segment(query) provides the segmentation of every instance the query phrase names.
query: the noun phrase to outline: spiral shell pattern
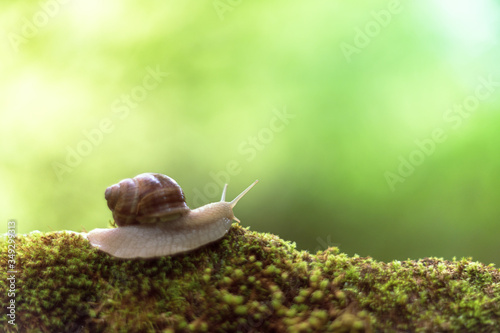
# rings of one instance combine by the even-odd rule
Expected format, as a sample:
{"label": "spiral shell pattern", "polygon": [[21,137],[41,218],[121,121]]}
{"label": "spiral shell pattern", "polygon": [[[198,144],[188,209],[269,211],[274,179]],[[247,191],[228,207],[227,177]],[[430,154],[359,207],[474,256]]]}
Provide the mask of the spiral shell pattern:
{"label": "spiral shell pattern", "polygon": [[105,192],[105,196],[109,209],[112,211],[115,222],[118,226],[125,226],[143,224],[172,221],[188,213],[190,209],[185,202],[184,194],[181,188],[175,180],[165,175],[154,173],[143,173],[131,179],[125,179],[114,185],[107,188]]}

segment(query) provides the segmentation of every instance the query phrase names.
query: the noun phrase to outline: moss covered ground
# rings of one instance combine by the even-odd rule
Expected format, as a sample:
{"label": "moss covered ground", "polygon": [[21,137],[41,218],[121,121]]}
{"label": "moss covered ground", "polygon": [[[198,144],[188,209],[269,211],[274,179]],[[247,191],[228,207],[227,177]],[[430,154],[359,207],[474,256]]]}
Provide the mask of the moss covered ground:
{"label": "moss covered ground", "polygon": [[[234,224],[229,233],[220,241],[187,254],[148,260],[117,260],[93,248],[81,234],[68,232],[34,233],[17,238],[15,285],[15,327],[8,323],[9,318],[4,315],[0,318],[0,331],[12,332],[300,332],[500,332],[500,272],[497,268],[466,259],[449,261],[433,258],[385,263],[358,256],[349,257],[333,247],[314,254],[296,250],[294,245],[273,235],[253,232]],[[0,297],[5,314],[8,302],[9,276],[4,268],[0,282]],[[4,237],[0,265],[7,268],[7,245]]]}

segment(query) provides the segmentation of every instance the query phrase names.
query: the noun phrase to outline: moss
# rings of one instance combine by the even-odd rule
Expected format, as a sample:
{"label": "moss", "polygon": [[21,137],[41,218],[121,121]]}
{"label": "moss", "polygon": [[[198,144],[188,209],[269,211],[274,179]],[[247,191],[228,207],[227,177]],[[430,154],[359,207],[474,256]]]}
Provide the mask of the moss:
{"label": "moss", "polygon": [[[500,318],[500,271],[492,266],[465,259],[449,261],[433,258],[385,263],[357,256],[350,257],[333,247],[315,254],[296,250],[294,245],[269,234],[257,233],[234,224],[228,235],[218,242],[184,255],[146,260],[118,260],[96,250],[80,234],[64,232],[36,233],[17,237],[16,310],[16,327],[11,326],[5,316],[0,317],[0,332],[145,332],[149,331],[182,332],[311,332],[446,331],[496,332]],[[9,304],[7,273],[4,269],[0,281],[0,298],[3,304]],[[3,239],[0,266],[7,267],[7,244]]]}

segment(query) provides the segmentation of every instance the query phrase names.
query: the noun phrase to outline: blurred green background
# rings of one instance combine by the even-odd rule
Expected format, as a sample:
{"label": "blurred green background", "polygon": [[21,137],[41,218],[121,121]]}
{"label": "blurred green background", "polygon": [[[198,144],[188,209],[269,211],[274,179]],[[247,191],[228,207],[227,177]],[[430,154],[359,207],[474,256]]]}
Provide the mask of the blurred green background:
{"label": "blurred green background", "polygon": [[46,0],[1,3],[0,152],[0,217],[7,231],[7,220],[16,219],[19,233],[68,229],[78,231],[108,226],[111,216],[104,200],[105,187],[143,172],[161,172],[174,178],[183,188],[190,208],[219,199],[223,182],[229,181],[228,197],[232,199],[255,179],[261,181],[234,209],[237,217],[254,231],[270,232],[297,243],[298,248],[316,252],[334,244],[347,253],[387,260],[434,256],[446,258],[472,256],[475,260],[500,264],[499,220],[500,182],[500,49],[498,44],[500,4],[485,0],[472,2],[422,1],[415,3],[392,1],[249,1],[245,0],[128,2],[83,0]]}

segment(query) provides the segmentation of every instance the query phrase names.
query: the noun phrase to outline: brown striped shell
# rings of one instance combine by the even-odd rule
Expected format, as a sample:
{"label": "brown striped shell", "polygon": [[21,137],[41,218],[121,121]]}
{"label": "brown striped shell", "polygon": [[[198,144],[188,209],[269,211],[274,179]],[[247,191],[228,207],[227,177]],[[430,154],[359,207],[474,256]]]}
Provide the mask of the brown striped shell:
{"label": "brown striped shell", "polygon": [[143,173],[131,179],[125,179],[114,185],[107,188],[105,192],[105,198],[109,207],[112,212],[115,223],[119,226],[123,226],[171,221],[177,219],[191,211],[185,202],[184,193],[176,181],[165,175],[154,173]]}

